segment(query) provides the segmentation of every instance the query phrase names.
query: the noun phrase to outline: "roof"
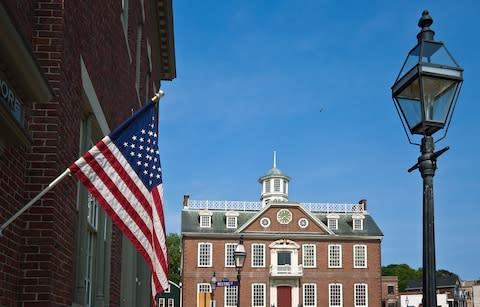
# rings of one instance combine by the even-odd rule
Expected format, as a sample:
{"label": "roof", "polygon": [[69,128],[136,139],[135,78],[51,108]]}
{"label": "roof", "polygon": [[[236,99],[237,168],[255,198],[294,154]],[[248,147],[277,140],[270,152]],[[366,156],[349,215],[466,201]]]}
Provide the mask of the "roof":
{"label": "roof", "polygon": [[[229,234],[238,234],[239,230],[243,231],[245,227],[252,223],[256,223],[257,219],[268,210],[276,210],[280,204],[273,203],[262,210],[240,211],[234,211],[238,213],[237,222],[237,228],[226,228],[226,217],[232,210],[206,210],[192,209],[187,207],[182,210],[182,219],[181,230],[182,234],[188,233],[201,235],[216,234],[228,235]],[[352,218],[359,213],[338,213],[338,229],[329,231],[330,234],[326,233],[320,234],[315,232],[315,235],[324,235],[347,237],[384,237],[382,232],[372,217],[367,213],[363,213],[363,230],[353,230],[353,222]],[[308,217],[314,219],[314,223],[321,224],[326,229],[328,212],[313,212],[308,210],[300,204],[296,203],[281,203],[282,208],[300,208],[304,212],[308,212]],[[204,214],[208,211],[211,216],[211,228],[200,227],[199,219],[200,213]],[[261,231],[260,234],[275,233],[275,231]],[[296,236],[296,231],[292,231],[292,236]],[[307,234],[304,231],[302,235]]]}
{"label": "roof", "polygon": [[[457,276],[451,275],[452,276],[442,277],[437,277],[436,280],[436,284],[437,288],[455,288],[460,282]],[[413,279],[415,280],[410,280],[407,285],[405,290],[408,291],[412,291],[421,290],[423,287],[423,283],[422,279]]]}

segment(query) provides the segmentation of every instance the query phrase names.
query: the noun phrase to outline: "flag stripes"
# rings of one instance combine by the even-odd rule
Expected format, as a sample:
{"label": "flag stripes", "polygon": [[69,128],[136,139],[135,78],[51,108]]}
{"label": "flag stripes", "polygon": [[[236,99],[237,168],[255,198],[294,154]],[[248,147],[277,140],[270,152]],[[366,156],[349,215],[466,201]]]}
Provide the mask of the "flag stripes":
{"label": "flag stripes", "polygon": [[153,297],[168,287],[168,262],[162,199],[163,199],[163,189],[159,156],[155,147],[158,143],[156,137],[154,108],[152,103],[146,105],[108,136],[105,137],[68,168],[75,174],[97,200],[114,222],[130,240],[138,251],[145,259],[152,272],[152,293]]}

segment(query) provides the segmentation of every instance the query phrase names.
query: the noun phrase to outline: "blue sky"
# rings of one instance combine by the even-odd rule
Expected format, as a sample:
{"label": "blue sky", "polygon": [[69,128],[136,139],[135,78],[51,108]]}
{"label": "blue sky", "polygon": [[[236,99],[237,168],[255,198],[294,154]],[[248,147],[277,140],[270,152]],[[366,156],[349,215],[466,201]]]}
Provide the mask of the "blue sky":
{"label": "blue sky", "polygon": [[480,4],[474,1],[197,1],[175,0],[174,5],[175,44],[178,79],[161,84],[166,95],[162,100],[160,112],[160,145],[162,160],[167,231],[179,233],[183,194],[189,194],[192,199],[227,200],[259,200],[260,186],[257,180],[271,168],[273,151],[277,150],[277,166],[291,178],[289,199],[293,201],[354,203],[363,198],[368,199],[368,209],[383,231],[382,264],[405,263],[417,269],[422,263],[422,181],[419,172],[406,173],[418,158],[419,148],[409,144],[391,98],[391,87],[409,51],[416,43],[417,23],[422,11],[427,8],[434,20],[433,29],[465,71],[465,80],[447,137],[437,144],[437,149],[450,146],[450,150],[439,159],[434,188],[437,266],[459,274],[462,279],[480,279],[480,209],[480,167],[478,161],[480,128],[478,98],[474,94],[479,87],[479,34],[477,20]]}

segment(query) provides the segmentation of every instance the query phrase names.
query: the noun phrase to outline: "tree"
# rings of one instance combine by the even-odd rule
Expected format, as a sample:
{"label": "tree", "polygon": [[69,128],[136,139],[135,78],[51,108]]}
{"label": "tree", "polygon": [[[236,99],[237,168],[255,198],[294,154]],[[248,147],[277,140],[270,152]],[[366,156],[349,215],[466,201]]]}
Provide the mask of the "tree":
{"label": "tree", "polygon": [[382,276],[398,276],[398,280],[399,290],[401,292],[405,291],[405,289],[409,281],[409,280],[421,278],[421,270],[415,270],[410,267],[406,264],[392,264],[382,268]]}
{"label": "tree", "polygon": [[180,269],[181,254],[180,243],[180,238],[178,234],[174,233],[170,233],[167,237],[168,254],[169,272],[169,280],[170,280],[178,284],[181,280]]}

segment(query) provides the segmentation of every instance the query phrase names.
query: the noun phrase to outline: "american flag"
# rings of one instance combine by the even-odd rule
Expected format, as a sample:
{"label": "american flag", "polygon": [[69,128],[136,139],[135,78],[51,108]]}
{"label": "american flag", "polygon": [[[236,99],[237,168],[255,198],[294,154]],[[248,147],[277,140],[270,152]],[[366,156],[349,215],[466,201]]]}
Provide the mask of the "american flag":
{"label": "american flag", "polygon": [[74,173],[101,205],[114,222],[130,240],[139,252],[145,259],[152,272],[152,293],[153,297],[168,287],[168,262],[162,199],[163,199],[162,172],[159,153],[156,119],[157,110],[153,102],[149,102],[123,123],[110,134],[104,138],[68,168]]}

